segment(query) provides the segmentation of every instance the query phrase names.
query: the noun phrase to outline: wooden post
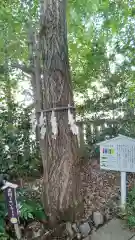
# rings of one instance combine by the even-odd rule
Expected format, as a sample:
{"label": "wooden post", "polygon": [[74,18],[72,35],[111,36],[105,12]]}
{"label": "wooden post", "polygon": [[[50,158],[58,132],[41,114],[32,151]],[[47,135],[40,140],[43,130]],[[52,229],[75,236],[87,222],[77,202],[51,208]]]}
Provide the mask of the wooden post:
{"label": "wooden post", "polygon": [[18,214],[17,204],[16,193],[16,187],[17,189],[18,185],[14,184],[11,183],[6,181],[4,185],[1,189],[4,191],[5,195],[5,200],[7,204],[8,214],[10,221],[14,226],[15,231],[17,239],[17,240],[21,240],[21,233],[20,228],[18,222],[18,217],[19,219]]}
{"label": "wooden post", "polygon": [[18,224],[19,223],[15,224],[14,225],[15,232],[16,234],[17,240],[21,240],[21,233],[20,228]]}

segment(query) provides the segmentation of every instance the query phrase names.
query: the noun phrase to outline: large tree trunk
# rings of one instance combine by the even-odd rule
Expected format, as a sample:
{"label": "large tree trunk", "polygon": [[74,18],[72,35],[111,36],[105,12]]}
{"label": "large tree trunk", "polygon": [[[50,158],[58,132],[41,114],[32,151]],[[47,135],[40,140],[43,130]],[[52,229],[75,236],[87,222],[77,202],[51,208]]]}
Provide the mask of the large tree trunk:
{"label": "large tree trunk", "polygon": [[[41,105],[46,121],[46,133],[44,139],[41,139],[41,151],[43,160],[44,172],[44,193],[43,197],[45,208],[51,217],[65,216],[60,213],[67,213],[69,209],[72,209],[72,213],[74,213],[73,208],[76,212],[76,206],[78,206],[80,198],[80,194],[79,190],[80,186],[78,147],[77,137],[71,130],[68,120],[68,105],[74,106],[69,66],[68,57],[67,37],[66,20],[66,0],[44,0],[42,3],[42,7],[40,39],[42,53],[43,79],[41,79],[42,84],[41,97]],[[58,129],[58,133],[56,130],[56,136],[53,136],[52,129],[51,117],[54,112],[55,115]],[[74,108],[70,111],[75,115]],[[56,111],[52,111],[54,107]],[[70,210],[68,214],[72,214]]]}

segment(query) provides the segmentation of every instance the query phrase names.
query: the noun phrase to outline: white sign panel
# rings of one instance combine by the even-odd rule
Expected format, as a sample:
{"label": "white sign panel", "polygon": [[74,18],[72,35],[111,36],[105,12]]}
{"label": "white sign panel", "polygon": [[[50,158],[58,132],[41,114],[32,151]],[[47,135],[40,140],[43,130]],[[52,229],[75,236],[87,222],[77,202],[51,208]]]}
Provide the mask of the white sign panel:
{"label": "white sign panel", "polygon": [[102,142],[99,144],[97,145],[100,145],[100,165],[101,169],[108,170],[112,170],[124,172],[135,172],[135,140],[124,136],[120,136],[113,139],[112,139]]}
{"label": "white sign panel", "polygon": [[116,147],[114,146],[104,145],[106,146],[102,145],[104,146],[100,146],[100,166],[102,169],[111,170],[117,170],[119,166],[118,165],[117,158]]}

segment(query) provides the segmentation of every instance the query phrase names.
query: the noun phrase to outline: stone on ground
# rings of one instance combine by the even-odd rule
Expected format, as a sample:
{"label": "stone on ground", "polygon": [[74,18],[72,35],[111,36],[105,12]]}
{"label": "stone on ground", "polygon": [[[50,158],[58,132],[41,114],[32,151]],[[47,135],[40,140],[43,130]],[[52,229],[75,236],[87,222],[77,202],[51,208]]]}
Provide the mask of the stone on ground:
{"label": "stone on ground", "polygon": [[102,227],[92,234],[91,239],[92,240],[128,240],[132,238],[135,234],[131,232],[125,228],[124,227],[124,222],[118,219],[114,219],[112,220],[107,224]]}
{"label": "stone on ground", "polygon": [[97,227],[103,224],[104,222],[104,218],[102,214],[98,211],[96,212],[94,212],[93,215],[93,220],[96,227]]}
{"label": "stone on ground", "polygon": [[91,230],[90,226],[88,222],[84,222],[86,223],[81,224],[79,227],[82,237],[87,237],[91,231]]}

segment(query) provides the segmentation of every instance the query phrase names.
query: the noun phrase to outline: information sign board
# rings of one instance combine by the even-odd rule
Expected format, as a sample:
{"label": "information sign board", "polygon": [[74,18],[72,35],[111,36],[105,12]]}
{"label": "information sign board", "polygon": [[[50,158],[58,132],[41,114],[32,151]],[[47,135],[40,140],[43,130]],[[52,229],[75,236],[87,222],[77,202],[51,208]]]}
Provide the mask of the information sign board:
{"label": "information sign board", "polygon": [[120,171],[127,172],[135,172],[135,140],[131,138],[121,135],[117,137],[100,143],[98,144],[100,147],[100,165],[101,169],[108,170]]}
{"label": "information sign board", "polygon": [[109,170],[120,171],[121,173],[121,206],[125,211],[126,199],[126,195],[127,191],[126,186],[126,172],[135,172],[135,140],[131,138],[121,135],[119,135],[119,136],[102,142],[97,144],[98,145],[100,146],[100,168],[105,170]]}

